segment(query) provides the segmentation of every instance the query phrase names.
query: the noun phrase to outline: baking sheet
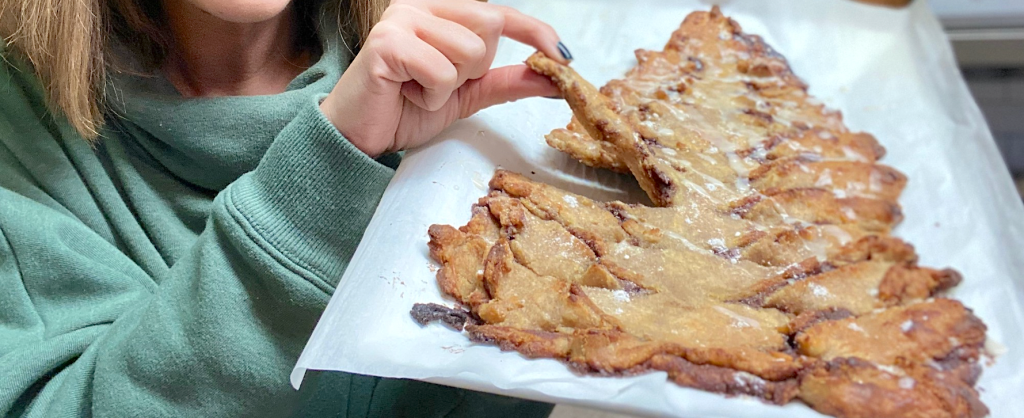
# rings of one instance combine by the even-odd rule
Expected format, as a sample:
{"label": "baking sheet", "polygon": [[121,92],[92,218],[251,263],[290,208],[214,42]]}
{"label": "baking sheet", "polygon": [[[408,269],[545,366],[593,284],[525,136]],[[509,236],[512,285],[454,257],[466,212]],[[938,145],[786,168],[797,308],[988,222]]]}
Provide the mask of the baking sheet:
{"label": "baking sheet", "polygon": [[[1022,301],[1024,297],[1024,211],[988,129],[955,66],[945,35],[923,1],[899,11],[842,0],[740,0],[720,2],[724,13],[739,21],[746,32],[759,34],[789,59],[796,73],[809,83],[811,93],[845,115],[849,128],[873,133],[889,151],[883,162],[898,168],[911,178],[901,200],[907,218],[895,232],[917,246],[923,266],[958,268],[966,279],[953,293],[989,325],[989,337],[1008,349],[981,377],[982,398],[997,418],[1024,412],[1024,357]],[[465,336],[437,324],[421,328],[408,316],[412,304],[424,302],[453,303],[441,296],[434,277],[436,266],[428,256],[426,228],[434,223],[462,225],[470,218],[470,205],[487,192],[487,182],[497,166],[516,171],[533,178],[598,200],[648,201],[631,178],[583,166],[545,145],[542,135],[570,120],[570,110],[563,101],[537,98],[496,107],[453,125],[429,144],[408,153],[387,190],[347,271],[295,367],[291,382],[297,387],[306,369],[334,370],[390,377],[409,378],[558,403],[572,403],[636,414],[696,417],[806,417],[821,416],[798,402],[780,408],[746,398],[730,398],[668,384],[663,371],[629,378],[578,377],[556,360],[531,360],[489,345],[471,344]],[[634,48],[660,49],[688,12],[709,9],[712,2],[679,0],[576,0],[500,1],[554,25],[576,56],[575,69],[598,86],[635,66]],[[527,47],[503,40],[496,65],[522,62],[532,51]]]}

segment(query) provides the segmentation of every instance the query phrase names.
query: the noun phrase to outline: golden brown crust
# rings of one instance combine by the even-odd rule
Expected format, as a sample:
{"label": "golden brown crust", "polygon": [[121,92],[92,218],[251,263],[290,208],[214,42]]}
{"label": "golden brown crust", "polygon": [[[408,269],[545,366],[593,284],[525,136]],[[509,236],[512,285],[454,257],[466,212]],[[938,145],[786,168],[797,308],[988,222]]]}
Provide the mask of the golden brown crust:
{"label": "golden brown crust", "polygon": [[888,201],[896,201],[906,183],[906,177],[894,169],[883,165],[866,163],[857,161],[803,161],[798,158],[785,160],[763,165],[749,174],[751,185],[765,194],[770,196],[785,190],[824,187],[841,197],[850,196],[857,196],[882,199]]}
{"label": "golden brown crust", "polygon": [[606,328],[610,326],[601,313],[594,310],[585,297],[581,297],[578,287],[571,281],[556,277],[539,275],[516,261],[508,242],[503,240],[492,247],[487,257],[483,275],[485,287],[492,298],[487,302],[478,306],[475,312],[485,323],[530,330],[538,330],[551,332],[569,328]]}
{"label": "golden brown crust", "polygon": [[563,151],[584,164],[597,168],[603,168],[622,173],[629,173],[629,169],[622,160],[613,144],[605,142],[592,140],[586,133],[585,129],[574,117],[566,128],[554,130],[544,137],[549,146]]}
{"label": "golden brown crust", "polygon": [[[748,260],[741,253],[715,252],[712,244],[689,249],[671,230],[688,213],[675,208],[648,208],[620,203],[603,204],[531,181],[520,175],[499,170],[490,184],[496,188],[475,207],[473,221],[461,230],[439,226],[431,227],[431,253],[445,264],[438,276],[444,292],[464,300],[482,287],[484,294],[468,305],[483,324],[466,326],[471,337],[531,356],[562,359],[580,371],[613,375],[665,369],[678,384],[729,394],[747,394],[772,402],[784,402],[800,391],[794,380],[802,370],[814,370],[819,361],[856,356],[881,364],[915,367],[935,363],[963,382],[976,375],[977,354],[984,339],[984,325],[959,304],[948,299],[922,300],[960,281],[955,273],[917,267],[912,247],[893,237],[868,235],[835,249],[823,264],[812,257],[804,267],[791,267],[781,274]],[[824,385],[836,388],[831,393],[807,379],[815,407],[823,411],[845,411],[857,400],[846,399],[850,383]],[[794,246],[788,241],[758,240],[768,252]],[[967,383],[935,384],[939,389],[961,393]],[[751,294],[760,294],[746,305],[729,302]],[[494,240],[482,258],[476,245]],[[789,337],[794,335],[798,355],[789,354]],[[799,243],[806,229],[786,238]],[[903,332],[904,323],[910,320],[909,335]]]}
{"label": "golden brown crust", "polygon": [[809,369],[800,379],[799,398],[820,412],[839,417],[946,418],[963,417],[978,418],[988,415],[988,409],[978,400],[978,394],[970,385],[927,366],[888,371],[861,359],[853,358],[838,358]]}
{"label": "golden brown crust", "polygon": [[669,379],[682,386],[729,395],[746,395],[761,399],[768,402],[780,405],[787,403],[796,396],[798,389],[797,379],[790,379],[779,381],[766,380],[752,374],[727,368],[710,365],[701,365],[692,363],[678,356],[664,355],[657,355],[652,357],[649,363],[650,368],[667,372]]}
{"label": "golden brown crust", "polygon": [[[491,183],[495,190],[479,202],[470,224],[460,230],[439,226],[431,227],[431,253],[447,263],[438,276],[444,290],[455,297],[466,292],[445,284],[447,277],[465,277],[470,289],[484,288],[484,301],[470,307],[483,324],[466,326],[471,336],[532,357],[560,358],[580,371],[604,374],[628,374],[653,369],[668,371],[678,384],[729,394],[747,394],[772,402],[785,402],[797,393],[796,376],[822,359],[857,356],[886,364],[948,364],[952,375],[971,376],[985,327],[957,303],[943,299],[921,302],[960,280],[954,273],[917,267],[912,247],[892,237],[867,235],[840,248],[823,264],[818,261],[780,275],[751,262],[714,253],[712,244],[695,250],[666,234],[690,212],[672,208],[651,208],[614,202],[606,205],[532,181],[514,173],[498,171]],[[895,351],[876,348],[878,340],[898,340],[892,321],[919,318],[913,329],[923,337],[893,345]],[[869,330],[865,337],[834,331],[850,322]],[[730,303],[742,294],[763,294],[752,306]],[[494,241],[482,259],[473,243]],[[800,355],[789,354],[788,336],[794,335]],[[791,245],[759,240],[769,251]],[[893,355],[908,351],[923,354],[916,357]],[[702,277],[715,277],[715,281],[702,282]],[[797,232],[792,240],[805,239]],[[832,344],[848,349],[836,351]]]}
{"label": "golden brown crust", "polygon": [[547,143],[588,165],[632,174],[657,207],[615,202],[598,202],[499,169],[490,182],[491,192],[474,207],[471,222],[461,229],[434,225],[430,230],[431,255],[443,264],[437,278],[442,290],[467,306],[476,321],[465,327],[471,338],[535,357],[556,358],[585,374],[622,375],[662,369],[679,385],[731,395],[747,395],[780,405],[797,397],[821,412],[838,416],[973,417],[985,410],[973,388],[986,326],[957,301],[932,298],[962,280],[956,272],[919,267],[913,247],[887,233],[903,218],[897,200],[908,179],[901,173],[877,162],[886,152],[870,134],[848,132],[839,114],[816,102],[782,56],[715,9],[689,15],[662,51],[637,51],[638,67],[598,89],[569,68],[537,53],[526,64],[555,82],[575,113],[570,124],[547,135]]}
{"label": "golden brown crust", "polygon": [[826,360],[841,357],[858,357],[878,364],[889,365],[914,363],[921,364],[945,358],[955,351],[973,356],[972,360],[976,360],[985,339],[986,326],[958,301],[947,299],[936,299],[903,306],[898,306],[857,317],[819,323],[796,335],[795,342],[800,353]]}
{"label": "golden brown crust", "polygon": [[810,277],[782,288],[766,296],[761,306],[776,308],[794,314],[832,309],[841,309],[856,315],[863,315],[877,309],[910,303],[928,298],[952,286],[956,281],[949,279],[951,270],[939,271],[914,266],[909,263],[894,263],[883,261],[864,261],[843,266]]}
{"label": "golden brown crust", "polygon": [[[597,88],[582,78],[571,68],[560,64],[546,57],[539,52],[531,56],[526,62],[531,69],[552,79],[562,92],[563,96],[572,108],[578,122],[592,138],[599,138],[613,145],[621,158],[621,165],[629,168],[643,188],[657,205],[669,205],[671,194],[666,189],[672,187],[661,173],[663,169],[639,158],[645,151],[646,146],[637,140],[632,126],[616,113],[612,104]],[[582,155],[577,159],[586,159]]]}
{"label": "golden brown crust", "polygon": [[496,344],[504,350],[517,351],[528,357],[535,358],[556,358],[566,356],[570,351],[570,340],[568,336],[559,333],[546,331],[526,330],[513,327],[489,325],[470,325],[466,327],[472,341]]}
{"label": "golden brown crust", "polygon": [[888,233],[891,227],[903,219],[900,205],[883,200],[859,197],[838,198],[833,192],[816,188],[792,188],[771,194],[771,199],[759,199],[742,213],[743,218],[758,223],[779,223],[781,213],[815,224],[851,224],[863,230],[878,233]]}
{"label": "golden brown crust", "polygon": [[[627,167],[658,206],[679,206],[691,200],[697,192],[733,204],[750,198],[750,191],[765,196],[755,213],[762,221],[780,207],[793,211],[787,216],[812,223],[853,224],[871,231],[886,232],[902,218],[896,200],[905,183],[905,177],[894,169],[875,164],[885,151],[870,134],[847,132],[840,115],[817,104],[807,95],[805,86],[790,70],[787,62],[758,37],[744,34],[736,23],[715,12],[691,14],[662,51],[637,51],[638,65],[621,80],[614,80],[599,90],[565,67],[536,53],[527,62],[534,70],[551,77],[561,87],[576,115],[568,127],[548,135],[551,145],[592,166],[619,170]],[[794,189],[802,190],[802,206],[786,204]],[[717,190],[707,190],[708,179]]]}
{"label": "golden brown crust", "polygon": [[962,276],[954,270],[950,269],[937,270],[924,268],[908,268],[898,265],[888,271],[879,286],[878,291],[878,297],[888,306],[907,304],[912,301],[926,298],[954,287],[962,281]]}
{"label": "golden brown crust", "polygon": [[[484,258],[491,245],[486,239],[482,237],[484,231],[475,231],[471,224],[459,230],[446,225],[432,225],[428,232],[430,239],[429,244],[432,257],[441,263],[437,276],[438,282],[441,288],[445,293],[454,297],[460,302],[469,306],[474,306],[487,301],[488,297],[484,289],[480,271],[482,267]],[[474,214],[474,218],[482,215]]]}

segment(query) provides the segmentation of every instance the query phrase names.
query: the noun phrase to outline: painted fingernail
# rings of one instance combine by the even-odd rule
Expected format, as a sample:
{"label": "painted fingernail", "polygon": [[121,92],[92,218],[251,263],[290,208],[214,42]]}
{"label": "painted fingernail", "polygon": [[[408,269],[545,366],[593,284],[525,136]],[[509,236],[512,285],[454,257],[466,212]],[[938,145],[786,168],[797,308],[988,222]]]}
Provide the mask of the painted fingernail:
{"label": "painted fingernail", "polygon": [[568,49],[564,44],[563,42],[559,41],[557,45],[557,47],[562,57],[568,61],[572,61],[573,57],[571,53]]}

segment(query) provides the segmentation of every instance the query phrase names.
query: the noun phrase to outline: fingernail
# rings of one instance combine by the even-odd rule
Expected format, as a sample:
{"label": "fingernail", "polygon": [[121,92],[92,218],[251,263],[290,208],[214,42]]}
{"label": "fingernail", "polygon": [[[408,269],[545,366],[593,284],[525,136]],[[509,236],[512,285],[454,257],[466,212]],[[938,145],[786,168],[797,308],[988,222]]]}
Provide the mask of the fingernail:
{"label": "fingernail", "polygon": [[573,57],[571,53],[568,49],[564,44],[563,42],[559,41],[557,45],[557,48],[564,59],[568,61],[572,61]]}

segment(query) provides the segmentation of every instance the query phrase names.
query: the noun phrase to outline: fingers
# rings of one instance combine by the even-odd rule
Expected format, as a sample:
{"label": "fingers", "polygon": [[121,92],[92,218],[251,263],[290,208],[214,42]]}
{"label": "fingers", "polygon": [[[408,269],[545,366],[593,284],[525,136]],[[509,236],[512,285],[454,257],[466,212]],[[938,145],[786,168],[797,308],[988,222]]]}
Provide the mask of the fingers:
{"label": "fingers", "polygon": [[554,29],[549,25],[535,18],[521,13],[514,9],[503,6],[494,6],[502,9],[505,17],[505,23],[503,35],[515,40],[531,46],[543,52],[549,57],[564,64],[568,63],[572,58],[567,49],[563,52],[561,48],[566,48],[560,43],[560,38]]}
{"label": "fingers", "polygon": [[[499,39],[505,36],[537,48],[553,59],[564,62],[570,58],[554,29],[542,22],[508,7],[488,4],[470,0],[394,0],[363,47],[368,50],[379,50],[386,68],[381,70],[390,81],[402,83],[401,94],[415,105],[429,111],[436,111],[448,103],[455,89],[469,85],[467,81],[488,79],[468,89],[478,98],[472,101],[475,111],[494,104],[537,95],[557,95],[556,91],[550,90],[550,84],[520,66],[490,71]],[[370,37],[374,39],[377,48],[370,48]]]}
{"label": "fingers", "polygon": [[400,49],[387,49],[381,56],[384,68],[382,76],[390,81],[402,83],[401,93],[415,105],[429,111],[440,109],[449,99],[454,91],[459,85],[459,77],[458,70],[448,57],[425,41],[395,28],[395,35],[389,36],[389,41],[404,47]]}
{"label": "fingers", "polygon": [[538,74],[529,69],[526,65],[514,65],[492,69],[481,78],[469,81],[459,89],[459,118],[466,118],[484,108],[525,98],[540,96],[544,97],[557,96],[559,91],[549,78]]}
{"label": "fingers", "polygon": [[488,47],[482,38],[464,26],[423,12],[416,12],[409,15],[419,15],[407,23],[418,37],[435,48],[449,59],[455,66],[458,72],[457,86],[462,85],[467,80],[481,77],[488,70],[493,59],[493,52],[489,54]]}
{"label": "fingers", "polygon": [[414,24],[414,30],[418,37],[439,50],[455,64],[462,65],[475,64],[484,58],[487,48],[483,40],[473,32],[463,26],[453,22],[423,13],[422,20]]}
{"label": "fingers", "polygon": [[[486,41],[494,32],[531,46],[543,52],[551,58],[567,64],[572,56],[559,50],[560,38],[551,26],[537,19],[509,7],[473,1],[433,0],[400,0],[401,3],[408,3],[425,9],[437,16],[463,25],[478,34]],[[496,47],[496,41],[494,45],[487,44],[490,50]]]}

